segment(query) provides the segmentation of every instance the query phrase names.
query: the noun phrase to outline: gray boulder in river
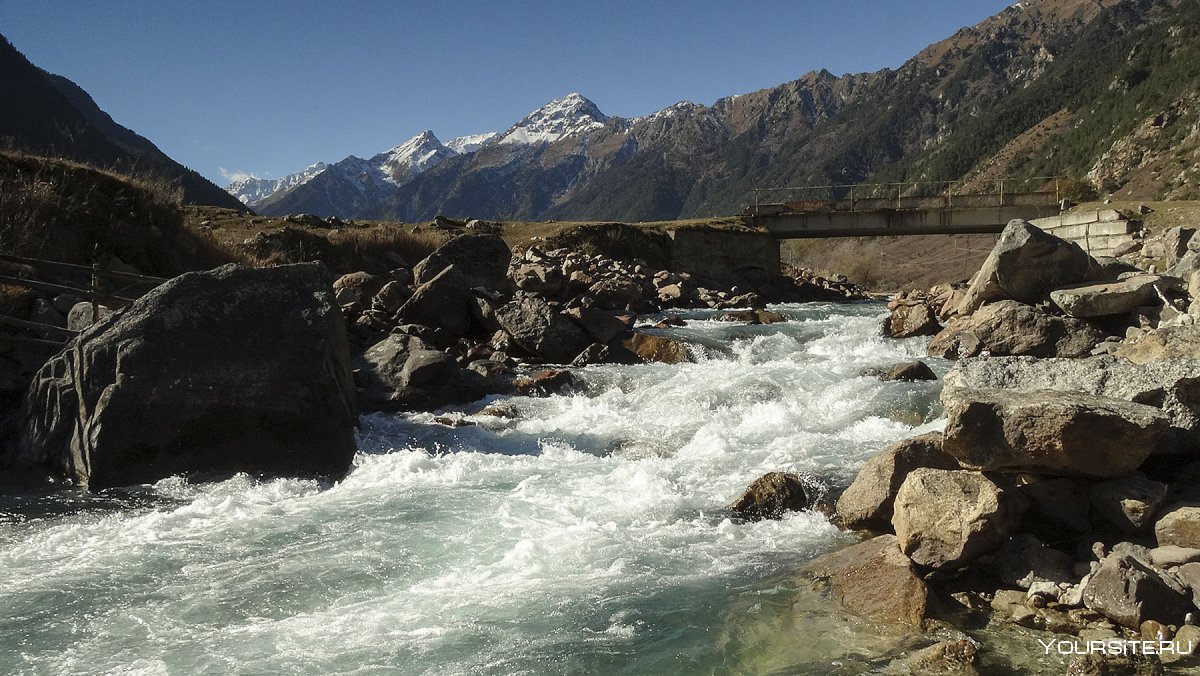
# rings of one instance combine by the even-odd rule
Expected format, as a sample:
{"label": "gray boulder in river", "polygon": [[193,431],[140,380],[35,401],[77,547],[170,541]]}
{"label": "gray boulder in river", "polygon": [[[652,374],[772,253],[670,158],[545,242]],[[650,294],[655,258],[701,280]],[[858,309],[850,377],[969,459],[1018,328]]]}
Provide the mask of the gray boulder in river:
{"label": "gray boulder in river", "polygon": [[6,449],[0,463],[95,489],[149,482],[177,474],[216,478],[240,472],[266,476],[342,475],[348,469],[355,452],[354,431],[357,411],[344,322],[322,265],[314,263],[255,269],[234,265],[182,275],[153,290],[123,311],[92,326],[43,366],[34,379],[22,409],[23,424],[17,449]]}
{"label": "gray boulder in river", "polygon": [[1095,262],[1077,245],[1049,234],[1022,220],[1012,220],[1005,228],[993,249],[983,263],[956,309],[959,315],[968,315],[987,303],[1008,299],[1030,304],[1046,299],[1052,290],[1084,281]]}

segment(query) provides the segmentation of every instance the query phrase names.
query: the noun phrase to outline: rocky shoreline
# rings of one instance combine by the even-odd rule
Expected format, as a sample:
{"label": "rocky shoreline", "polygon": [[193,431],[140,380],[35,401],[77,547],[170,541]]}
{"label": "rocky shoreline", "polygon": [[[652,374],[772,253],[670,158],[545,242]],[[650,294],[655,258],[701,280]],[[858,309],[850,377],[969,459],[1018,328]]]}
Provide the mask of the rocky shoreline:
{"label": "rocky shoreline", "polygon": [[[850,283],[797,273],[781,275],[777,243],[764,233],[695,229],[668,236],[619,224],[584,226],[559,243],[537,242],[514,251],[482,222],[433,224],[452,234],[439,248],[411,266],[396,257],[396,267],[382,276],[357,271],[331,280],[319,262],[254,269],[235,265],[179,276],[143,296],[122,312],[104,315],[95,324],[79,319],[83,332],[21,385],[20,409],[7,411],[6,439],[0,461],[8,476],[101,488],[149,482],[177,474],[214,479],[241,471],[257,476],[341,476],[349,469],[354,450],[353,434],[359,412],[428,410],[502,393],[544,395],[570,385],[570,373],[547,366],[686,361],[694,358],[686,344],[633,325],[639,316],[672,308],[730,309],[721,319],[763,324],[782,318],[765,310],[765,303],[857,300],[866,296]],[[657,264],[627,256],[640,251]]]}
{"label": "rocky shoreline", "polygon": [[1167,274],[1156,274],[1157,263],[1131,252],[1126,260],[1093,259],[1079,248],[1020,221],[1011,222],[970,284],[896,296],[882,334],[896,337],[931,336],[929,354],[958,360],[944,379],[945,430],[896,443],[870,459],[835,503],[833,520],[844,528],[862,531],[868,540],[810,562],[804,574],[848,610],[874,621],[910,626],[929,634],[932,647],[892,666],[901,673],[977,673],[985,646],[964,631],[993,621],[1044,631],[1046,646],[1071,648],[1070,673],[1163,673],[1163,668],[1200,665],[1200,405],[1200,274],[1196,273],[1200,241],[1178,228],[1147,244],[1169,250]]}
{"label": "rocky shoreline", "polygon": [[[802,481],[788,474],[769,473],[729,507],[750,519],[779,517],[786,510],[819,508],[845,529],[863,531],[868,539],[808,563],[803,576],[855,614],[926,633],[932,646],[896,666],[937,663],[956,673],[973,673],[986,649],[964,631],[988,621],[1010,622],[1074,641],[1151,641],[1153,655],[1085,655],[1074,660],[1079,673],[1192,664],[1183,647],[1200,641],[1200,492],[1200,352],[1200,301],[1200,241],[1171,231],[1173,257],[1150,259],[1133,250],[1125,260],[1099,259],[1024,222],[1012,222],[972,282],[893,297],[881,333],[898,338],[930,336],[929,354],[957,361],[944,380],[945,430],[896,443],[867,462],[847,490],[826,504],[813,506]],[[175,278],[116,314],[103,317],[42,366],[10,420],[2,463],[8,475],[99,488],[146,482],[177,474],[205,480],[244,471],[256,476],[339,476],[349,469],[359,411],[430,410],[499,393],[544,395],[570,386],[571,374],[556,365],[689,361],[691,348],[635,321],[640,316],[680,307],[725,310],[714,319],[755,324],[782,320],[766,303],[861,300],[865,293],[843,281],[780,273],[777,258],[739,269],[723,263],[704,267],[706,246],[692,233],[693,266],[680,265],[667,240],[635,241],[619,227],[595,227],[567,242],[540,242],[514,250],[481,225],[464,226],[427,258],[382,275],[354,272],[333,280],[318,262],[254,269],[234,265]],[[872,374],[882,379],[931,379],[935,374],[919,362]],[[646,251],[655,262],[626,258],[630,249]]]}

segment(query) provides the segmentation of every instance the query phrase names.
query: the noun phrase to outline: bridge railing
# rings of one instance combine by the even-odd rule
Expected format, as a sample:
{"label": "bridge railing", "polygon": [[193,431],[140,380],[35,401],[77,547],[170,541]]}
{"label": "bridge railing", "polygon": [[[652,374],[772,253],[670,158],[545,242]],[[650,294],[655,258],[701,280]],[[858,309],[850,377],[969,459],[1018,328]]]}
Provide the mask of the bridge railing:
{"label": "bridge railing", "polygon": [[753,204],[745,210],[750,215],[766,215],[774,213],[830,211],[876,211],[886,209],[934,209],[1002,206],[1035,206],[1062,202],[1062,177],[1051,177],[1009,178],[969,182],[970,189],[961,181],[928,181],[862,184],[851,184],[753,189]]}

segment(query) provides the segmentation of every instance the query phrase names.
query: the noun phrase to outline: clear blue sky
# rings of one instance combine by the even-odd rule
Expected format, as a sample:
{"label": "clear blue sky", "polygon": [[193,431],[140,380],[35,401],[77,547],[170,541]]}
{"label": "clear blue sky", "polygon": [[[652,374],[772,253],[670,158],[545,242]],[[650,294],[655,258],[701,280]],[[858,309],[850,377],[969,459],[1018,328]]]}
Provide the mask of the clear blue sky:
{"label": "clear blue sky", "polygon": [[0,0],[0,31],[36,65],[74,80],[120,123],[149,138],[170,156],[224,185],[223,173],[243,172],[274,179],[317,161],[336,161],[350,154],[369,157],[429,128],[444,141],[459,135],[503,130],[549,100],[576,90],[593,100],[607,114],[629,117],[647,114],[683,99],[709,104],[721,97],[777,85],[823,67],[836,74],[896,67],[924,47],[1011,4],[1002,0],[744,0],[727,2],[624,0],[495,2],[375,0],[240,0]]}

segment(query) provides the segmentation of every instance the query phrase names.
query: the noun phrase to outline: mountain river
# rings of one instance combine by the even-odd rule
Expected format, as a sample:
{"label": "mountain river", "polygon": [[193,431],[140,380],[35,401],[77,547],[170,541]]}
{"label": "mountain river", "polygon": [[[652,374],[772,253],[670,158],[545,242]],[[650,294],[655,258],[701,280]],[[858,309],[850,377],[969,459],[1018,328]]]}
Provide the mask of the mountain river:
{"label": "mountain river", "polygon": [[[847,485],[864,460],[893,441],[941,428],[940,383],[882,383],[863,371],[923,356],[925,339],[897,341],[878,337],[882,305],[778,305],[789,321],[760,327],[711,321],[712,311],[682,312],[689,325],[662,331],[697,345],[699,362],[679,365],[597,366],[578,369],[575,392],[543,398],[497,397],[441,412],[364,416],[354,470],[340,483],[239,478],[197,486],[177,478],[122,491],[6,495],[0,499],[0,673],[225,674],[859,673],[871,671],[909,638],[843,615],[795,575],[804,561],[857,540],[816,512],[793,513],[780,520],[745,523],[724,508],[749,482],[768,471],[796,471],[818,496]],[[940,377],[950,364],[927,358]]]}

